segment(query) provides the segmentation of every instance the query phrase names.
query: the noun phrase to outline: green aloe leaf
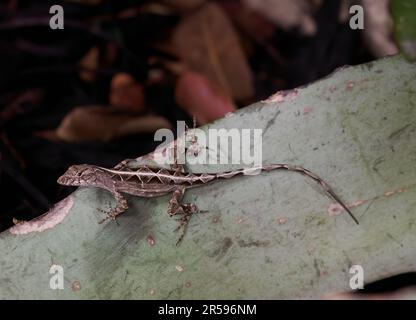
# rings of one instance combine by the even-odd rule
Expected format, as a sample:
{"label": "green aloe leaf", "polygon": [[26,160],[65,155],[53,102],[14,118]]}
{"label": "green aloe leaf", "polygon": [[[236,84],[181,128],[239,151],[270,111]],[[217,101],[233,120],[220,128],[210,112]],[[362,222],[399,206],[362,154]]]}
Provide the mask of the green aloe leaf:
{"label": "green aloe leaf", "polygon": [[[107,192],[90,188],[81,188],[59,204],[54,213],[25,225],[19,225],[0,234],[0,299],[30,298],[75,299],[122,299],[309,298],[318,298],[332,293],[350,290],[350,268],[354,265],[363,266],[365,283],[402,272],[414,271],[416,267],[416,87],[416,66],[397,56],[358,66],[343,68],[325,79],[296,90],[278,93],[267,100],[254,104],[203,128],[247,128],[263,130],[263,163],[289,162],[307,167],[325,179],[351,208],[360,221],[359,227],[344,213],[335,210],[332,200],[325,196],[316,185],[299,174],[279,171],[232,179],[189,190],[185,196],[185,202],[195,202],[200,209],[210,211],[194,216],[182,244],[176,247],[176,222],[166,215],[168,196],[150,199],[128,197],[131,209],[115,222],[99,223],[103,216],[96,208],[108,209],[108,202],[115,203]],[[51,269],[51,265],[60,265],[64,274],[64,289],[53,289],[56,269]],[[194,172],[225,170],[231,166],[190,166]]]}

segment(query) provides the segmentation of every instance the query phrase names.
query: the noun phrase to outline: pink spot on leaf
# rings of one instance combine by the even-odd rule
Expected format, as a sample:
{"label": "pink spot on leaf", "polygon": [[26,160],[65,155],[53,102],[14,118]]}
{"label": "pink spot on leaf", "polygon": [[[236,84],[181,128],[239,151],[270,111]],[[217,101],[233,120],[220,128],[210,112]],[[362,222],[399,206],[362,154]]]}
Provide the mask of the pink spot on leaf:
{"label": "pink spot on leaf", "polygon": [[349,82],[347,85],[347,86],[346,90],[349,91],[350,91],[354,88],[355,84],[354,82]]}
{"label": "pink spot on leaf", "polygon": [[147,241],[150,246],[154,246],[156,242],[155,241],[154,236],[151,234],[147,236]]}
{"label": "pink spot on leaf", "polygon": [[73,291],[77,291],[81,290],[81,283],[77,280],[73,282],[71,286]]}
{"label": "pink spot on leaf", "polygon": [[342,211],[344,211],[343,207],[340,204],[336,203],[331,203],[328,208],[328,212],[329,216],[335,216],[341,214]]}
{"label": "pink spot on leaf", "polygon": [[311,107],[305,107],[303,111],[303,115],[307,115],[312,112],[313,112],[313,108]]}
{"label": "pink spot on leaf", "polygon": [[280,225],[282,225],[286,224],[287,220],[288,219],[283,217],[278,219],[278,224]]}
{"label": "pink spot on leaf", "polygon": [[367,201],[363,200],[358,200],[354,202],[349,206],[352,207],[357,207],[365,203]]}
{"label": "pink spot on leaf", "polygon": [[292,90],[280,91],[276,93],[271,96],[266,100],[264,102],[268,103],[273,102],[282,102],[286,100],[294,100],[298,95],[298,89],[294,89]]}

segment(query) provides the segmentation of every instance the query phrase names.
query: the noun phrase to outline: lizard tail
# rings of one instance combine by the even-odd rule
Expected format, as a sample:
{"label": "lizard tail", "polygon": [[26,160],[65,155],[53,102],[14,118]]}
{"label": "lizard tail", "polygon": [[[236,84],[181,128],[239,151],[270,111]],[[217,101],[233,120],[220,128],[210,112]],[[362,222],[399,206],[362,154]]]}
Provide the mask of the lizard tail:
{"label": "lizard tail", "polygon": [[357,225],[359,225],[359,221],[353,214],[350,210],[333,190],[325,181],[315,174],[309,170],[300,166],[293,165],[287,164],[270,164],[272,165],[267,165],[262,168],[262,171],[281,170],[285,170],[290,171],[297,172],[315,180],[333,200],[335,200],[349,215]]}
{"label": "lizard tail", "polygon": [[227,179],[233,177],[237,175],[253,175],[257,174],[261,171],[284,170],[295,172],[299,173],[312,179],[316,181],[332,199],[336,201],[349,215],[357,225],[359,224],[358,220],[333,190],[325,181],[315,174],[307,169],[300,166],[293,165],[287,164],[272,164],[261,167],[255,167],[237,170],[238,171],[233,171],[216,174],[214,178],[220,178]]}

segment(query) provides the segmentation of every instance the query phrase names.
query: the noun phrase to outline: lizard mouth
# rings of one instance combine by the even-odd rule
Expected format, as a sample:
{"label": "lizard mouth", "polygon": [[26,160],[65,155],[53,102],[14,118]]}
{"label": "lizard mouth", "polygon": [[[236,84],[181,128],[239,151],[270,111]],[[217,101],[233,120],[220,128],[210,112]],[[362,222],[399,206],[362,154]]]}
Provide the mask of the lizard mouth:
{"label": "lizard mouth", "polygon": [[62,184],[60,185],[65,185],[65,180],[64,176],[61,176],[57,179],[57,183]]}

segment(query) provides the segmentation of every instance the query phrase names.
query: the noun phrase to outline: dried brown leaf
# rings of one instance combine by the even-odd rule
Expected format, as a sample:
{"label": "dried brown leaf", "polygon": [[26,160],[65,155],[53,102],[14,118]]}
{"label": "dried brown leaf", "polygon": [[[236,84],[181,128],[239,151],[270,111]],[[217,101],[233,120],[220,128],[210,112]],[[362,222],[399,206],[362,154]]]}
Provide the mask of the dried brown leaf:
{"label": "dried brown leaf", "polygon": [[95,69],[96,71],[99,65],[99,47],[95,46],[91,48],[88,51],[81,60],[80,62],[81,70],[79,75],[82,80],[89,83],[94,82],[96,78],[96,76]]}
{"label": "dried brown leaf", "polygon": [[286,30],[294,29],[294,28],[299,27],[301,32],[306,35],[313,36],[316,32],[316,24],[313,18],[313,15],[316,9],[321,5],[322,1],[304,0],[281,0],[277,1],[273,0],[243,0],[243,3],[252,9],[263,15],[263,16],[282,28]]}
{"label": "dried brown leaf", "polygon": [[116,108],[134,112],[140,112],[144,111],[145,107],[144,102],[144,90],[141,84],[135,79],[130,75],[126,73],[117,73],[113,78],[111,82],[111,86],[109,99],[111,106]]}
{"label": "dried brown leaf", "polygon": [[177,51],[179,56],[189,68],[204,75],[209,79],[220,86],[231,96],[237,100],[242,100],[249,99],[254,95],[253,75],[235,29],[221,7],[214,3],[207,3],[206,5],[186,16],[181,22],[175,30],[172,39],[173,45]]}
{"label": "dried brown leaf", "polygon": [[61,140],[69,142],[102,141],[108,141],[120,137],[133,134],[148,132],[153,132],[158,129],[171,127],[170,123],[163,117],[153,115],[141,116],[135,116],[131,113],[128,113],[110,108],[106,108],[99,106],[78,107],[68,113],[56,130],[56,136]]}
{"label": "dried brown leaf", "polygon": [[175,97],[178,105],[186,111],[192,116],[194,116],[199,124],[204,124],[223,117],[228,113],[237,110],[230,96],[220,87],[202,75],[191,71],[187,71],[181,76],[177,82],[175,90]]}

